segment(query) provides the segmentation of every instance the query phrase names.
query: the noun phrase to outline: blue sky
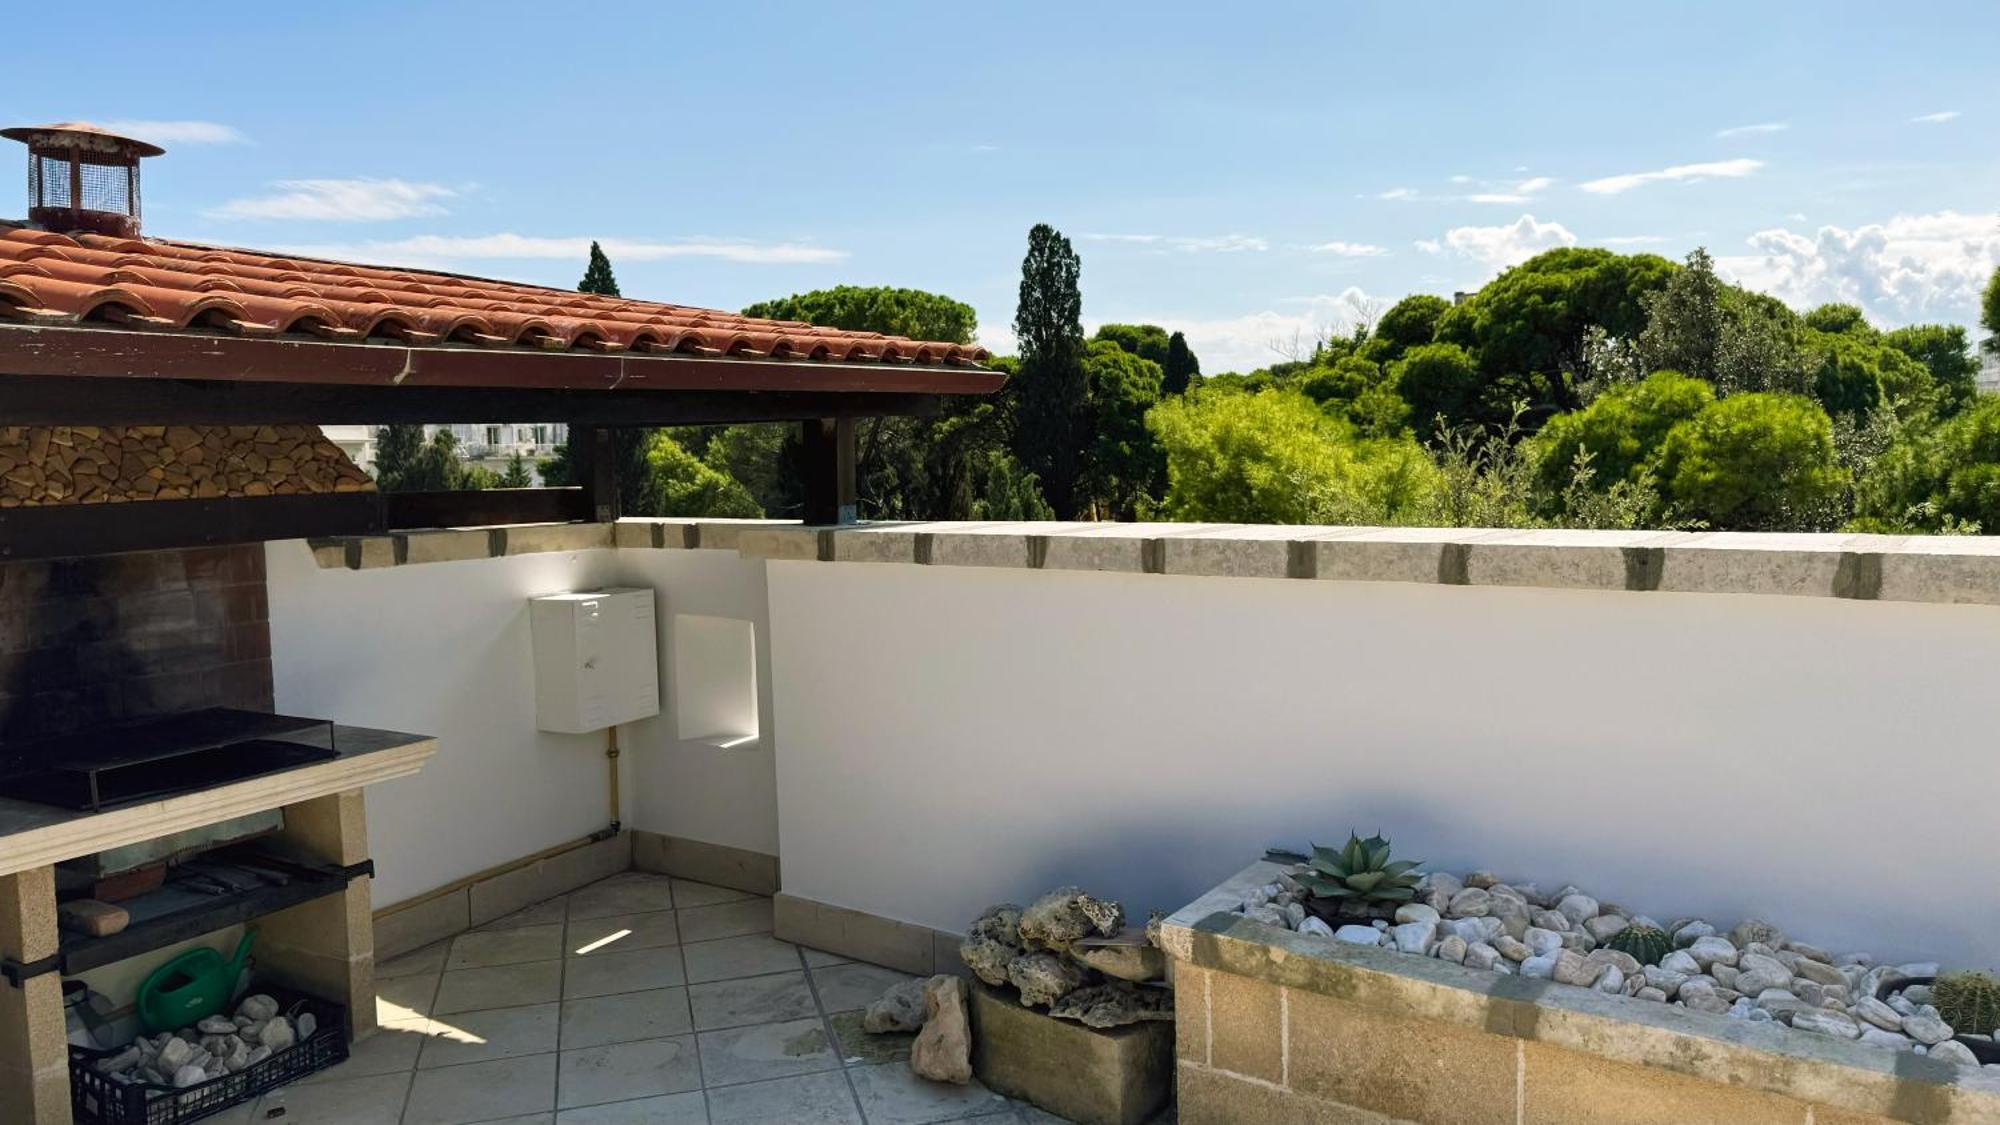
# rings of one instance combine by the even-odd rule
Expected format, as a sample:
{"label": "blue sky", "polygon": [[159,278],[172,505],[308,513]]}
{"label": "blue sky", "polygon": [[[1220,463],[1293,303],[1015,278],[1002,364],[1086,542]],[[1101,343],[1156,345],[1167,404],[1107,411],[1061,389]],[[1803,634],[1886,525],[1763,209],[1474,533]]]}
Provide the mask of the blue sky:
{"label": "blue sky", "polygon": [[1978,285],[2000,260],[2000,84],[1992,80],[2000,4],[1783,4],[953,4],[868,5],[456,4],[222,5],[99,4],[87,34],[46,35],[11,52],[0,111],[7,124],[74,118],[127,123],[170,149],[146,171],[149,233],[570,285],[582,274],[581,242],[603,239],[627,295],[723,308],[841,282],[933,288],[974,304],[985,342],[1006,349],[1026,228],[1044,220],[1070,234],[1082,256],[1086,322],[1145,320],[1186,330],[1209,371],[1249,367],[1409,292],[1469,289],[1536,250],[1573,243],[1680,255],[1703,243],[1733,275],[1799,304],[1853,299],[1881,323],[1975,320]]}

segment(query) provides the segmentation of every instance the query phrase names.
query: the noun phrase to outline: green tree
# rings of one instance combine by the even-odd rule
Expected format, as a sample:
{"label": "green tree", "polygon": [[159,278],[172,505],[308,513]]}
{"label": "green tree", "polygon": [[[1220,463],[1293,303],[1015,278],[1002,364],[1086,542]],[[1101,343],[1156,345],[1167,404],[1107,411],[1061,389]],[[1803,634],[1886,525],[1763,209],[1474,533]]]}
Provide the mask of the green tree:
{"label": "green tree", "polygon": [[1642,370],[1675,370],[1711,383],[1720,396],[1742,391],[1813,392],[1816,359],[1805,347],[1806,330],[1797,315],[1777,300],[1722,283],[1705,248],[1697,248],[1663,286],[1645,297],[1646,325],[1634,342],[1633,358]]}
{"label": "green tree", "polygon": [[1553,417],[1531,441],[1536,469],[1533,489],[1539,510],[1557,515],[1571,499],[1579,457],[1587,459],[1593,491],[1605,491],[1621,481],[1637,485],[1672,428],[1694,417],[1715,401],[1714,391],[1707,382],[1672,371],[1660,371],[1636,383],[1613,386],[1581,410]]}
{"label": "green tree", "polygon": [[504,488],[528,488],[534,485],[535,479],[523,455],[517,451],[508,458],[505,470],[496,480],[495,487]]}
{"label": "green tree", "polygon": [[1132,354],[1164,367],[1170,345],[1170,337],[1164,329],[1155,325],[1107,324],[1100,327],[1089,342],[1109,342]]}
{"label": "green tree", "polygon": [[1164,486],[1165,460],[1146,424],[1146,413],[1161,400],[1162,373],[1159,365],[1109,340],[1099,339],[1088,345],[1084,360],[1092,441],[1081,477],[1081,488],[1098,515],[1131,520]]}
{"label": "green tree", "polygon": [[376,447],[373,470],[379,488],[383,491],[403,491],[402,482],[411,470],[424,446],[423,427],[419,424],[391,424],[378,428],[376,435]]}
{"label": "green tree", "polygon": [[[459,456],[456,436],[447,428],[441,426],[427,443],[421,440],[421,427],[411,426],[391,436],[388,432],[399,427],[385,427],[379,442],[376,467],[377,487],[383,491],[440,491],[477,489],[494,486],[496,479],[493,474],[477,467],[467,467]],[[414,430],[420,443],[412,450],[408,446],[409,433]],[[382,454],[386,448],[391,459],[385,464]]]}
{"label": "green tree", "polygon": [[1803,314],[1802,319],[1806,327],[1820,332],[1855,336],[1869,341],[1879,338],[1880,332],[1869,324],[1859,306],[1848,303],[1827,303],[1816,307]]}
{"label": "green tree", "polygon": [[1838,508],[1849,482],[1847,473],[1836,464],[1831,420],[1818,404],[1804,396],[1751,392],[1722,398],[1670,429],[1655,459],[1654,476],[1677,518],[1698,520],[1720,530],[1820,530],[1838,523]]}
{"label": "green tree", "polygon": [[752,304],[742,311],[745,316],[770,319],[804,321],[817,326],[904,336],[915,340],[970,344],[977,326],[973,307],[946,296],[911,288],[840,286]]}
{"label": "green tree", "polygon": [[652,434],[645,456],[646,472],[641,481],[641,503],[646,514],[662,516],[702,516],[722,518],[759,518],[765,513],[737,481],[700,460],[663,431]]}
{"label": "green tree", "polygon": [[1928,370],[1936,395],[1938,412],[1943,416],[1949,416],[1969,405],[1977,394],[1976,380],[1980,364],[1973,352],[1965,327],[1959,325],[1921,324],[1894,329],[1881,335],[1883,343],[1920,363]]}
{"label": "green tree", "polygon": [[1383,365],[1351,354],[1328,365],[1314,366],[1297,380],[1297,388],[1328,412],[1349,422],[1361,436],[1386,437],[1407,434],[1411,412],[1410,405],[1399,395]]}
{"label": "green tree", "polygon": [[1439,324],[1453,306],[1445,298],[1430,294],[1415,294],[1404,298],[1386,311],[1374,326],[1373,338],[1383,342],[1388,350],[1387,359],[1400,358],[1408,349],[1432,343],[1436,338]]}
{"label": "green tree", "polygon": [[1280,523],[1407,523],[1432,509],[1437,472],[1416,443],[1407,439],[1358,439],[1346,424],[1325,414],[1299,392],[1274,390],[1252,394],[1230,393],[1164,400],[1147,418],[1165,451],[1169,484],[1162,512],[1169,519]]}
{"label": "green tree", "polygon": [[1983,294],[1981,324],[1988,334],[1985,344],[1986,349],[1991,353],[2000,355],[2000,267],[1996,269]]}
{"label": "green tree", "polygon": [[577,288],[582,293],[614,297],[621,296],[610,262],[598,243],[593,240],[590,246],[587,268]]}
{"label": "green tree", "polygon": [[1082,465],[1081,450],[1090,442],[1087,427],[1088,396],[1083,361],[1084,350],[1081,324],[1080,261],[1068,240],[1048,224],[1036,224],[1029,233],[1029,248],[1023,263],[1014,331],[1019,345],[1020,369],[1014,380],[1015,445],[1020,463],[1041,481],[1046,499],[1059,518],[1074,519],[1080,509],[1078,480]]}
{"label": "green tree", "polygon": [[1880,456],[1856,486],[1857,524],[1864,530],[1895,532],[1984,531],[2000,530],[2000,396],[1979,396],[1972,405],[1934,428],[1908,430]]}
{"label": "green tree", "polygon": [[1167,358],[1163,366],[1162,395],[1178,396],[1185,393],[1202,379],[1198,358],[1189,346],[1183,333],[1176,331],[1170,336]]}
{"label": "green tree", "polygon": [[1409,406],[1413,424],[1420,434],[1429,434],[1436,426],[1440,417],[1447,428],[1454,428],[1479,421],[1482,393],[1486,387],[1475,358],[1464,348],[1454,343],[1435,343],[1412,347],[1390,369],[1396,391]]}
{"label": "green tree", "polygon": [[1905,414],[1927,410],[1933,399],[1931,372],[1923,364],[1874,337],[1850,332],[1837,334],[1809,330],[1805,341],[1808,354],[1813,357],[1814,394],[1829,413],[1861,417],[1883,404],[1895,404]]}

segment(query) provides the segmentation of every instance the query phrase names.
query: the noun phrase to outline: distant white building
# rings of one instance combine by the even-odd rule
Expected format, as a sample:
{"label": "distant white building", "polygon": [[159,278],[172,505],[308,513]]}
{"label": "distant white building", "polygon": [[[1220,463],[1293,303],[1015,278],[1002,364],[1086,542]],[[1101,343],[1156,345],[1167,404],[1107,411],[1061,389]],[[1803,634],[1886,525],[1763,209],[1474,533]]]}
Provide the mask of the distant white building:
{"label": "distant white building", "polygon": [[[441,428],[448,428],[457,440],[460,457],[467,464],[480,466],[498,475],[504,473],[512,456],[519,452],[540,484],[538,463],[554,454],[567,441],[567,423],[490,423],[480,424],[425,425],[424,434],[427,441]],[[372,472],[375,460],[377,426],[366,425],[321,426],[321,431],[361,468]]]}
{"label": "distant white building", "polygon": [[1990,338],[1981,344],[1980,349],[1982,364],[1980,371],[1976,378],[1976,384],[1981,392],[2000,393],[2000,352],[1988,346],[2000,342],[2000,338]]}

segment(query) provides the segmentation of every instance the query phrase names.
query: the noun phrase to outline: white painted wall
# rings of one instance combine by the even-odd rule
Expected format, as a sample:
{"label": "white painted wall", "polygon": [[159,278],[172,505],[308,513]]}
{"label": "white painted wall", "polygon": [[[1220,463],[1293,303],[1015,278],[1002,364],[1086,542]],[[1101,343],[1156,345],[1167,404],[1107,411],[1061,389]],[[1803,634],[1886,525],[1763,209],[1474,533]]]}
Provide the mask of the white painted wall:
{"label": "white painted wall", "polygon": [[[370,787],[367,798],[377,906],[397,902],[467,875],[597,831],[608,819],[604,734],[556,734],[537,731],[528,599],[539,594],[607,585],[646,585],[656,590],[660,612],[663,676],[674,612],[738,617],[755,622],[761,654],[767,652],[763,564],[720,551],[595,550],[352,571],[319,568],[303,541],[272,543],[267,549],[276,700],[279,710],[438,736],[440,749],[416,776]],[[777,851],[775,785],[770,744],[727,751],[674,737],[672,676],[667,676],[664,716],[621,727],[621,777],[627,826],[773,853]]]}
{"label": "white painted wall", "polygon": [[1179,907],[1271,846],[1342,840],[1350,828],[1391,834],[1401,854],[1459,871],[1481,866],[1550,886],[1568,881],[1657,917],[1702,913],[1725,925],[1754,912],[1824,946],[1992,965],[2000,955],[2000,904],[1990,877],[2000,853],[1999,609],[1791,598],[1203,578],[779,561],[768,569],[784,883],[790,894],[956,930],[984,906],[1072,882],[1124,899],[1130,913]]}

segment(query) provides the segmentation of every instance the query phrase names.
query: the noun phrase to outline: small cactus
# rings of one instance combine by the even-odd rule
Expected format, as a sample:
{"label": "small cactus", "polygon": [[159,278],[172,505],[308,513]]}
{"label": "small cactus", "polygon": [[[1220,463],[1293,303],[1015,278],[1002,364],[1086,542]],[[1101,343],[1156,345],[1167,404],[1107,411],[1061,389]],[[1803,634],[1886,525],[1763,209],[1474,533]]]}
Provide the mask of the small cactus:
{"label": "small cactus", "polygon": [[1672,938],[1662,930],[1649,925],[1631,925],[1614,934],[1604,943],[1607,948],[1628,954],[1644,965],[1657,965],[1674,947]]}
{"label": "small cactus", "polygon": [[1938,1009],[1940,1017],[1958,1034],[1991,1035],[2000,1027],[2000,981],[1985,973],[1964,971],[1942,975],[1932,984],[1932,1002]]}

